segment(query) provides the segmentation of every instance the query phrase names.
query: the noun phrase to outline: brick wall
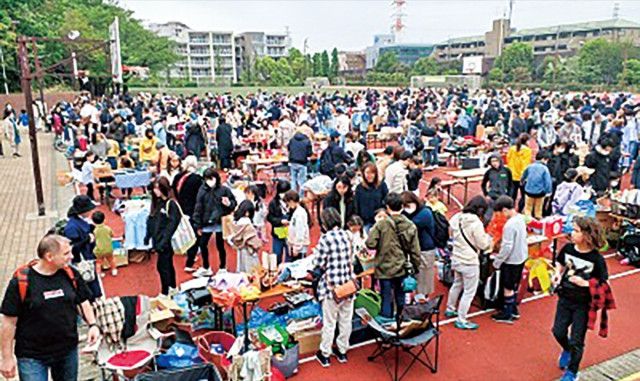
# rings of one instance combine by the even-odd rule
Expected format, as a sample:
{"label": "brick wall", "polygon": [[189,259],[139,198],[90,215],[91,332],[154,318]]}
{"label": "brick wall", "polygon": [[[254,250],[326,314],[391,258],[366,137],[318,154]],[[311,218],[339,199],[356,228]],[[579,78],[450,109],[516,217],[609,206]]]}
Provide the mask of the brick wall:
{"label": "brick wall", "polygon": [[[24,109],[25,99],[23,93],[13,93],[8,95],[0,94],[0,107],[4,108],[7,103],[11,103],[14,109],[18,110]],[[73,99],[78,93],[74,92],[58,92],[54,93],[44,93],[45,100],[50,109],[52,105],[53,105],[62,100],[67,101],[72,101]],[[34,90],[33,95],[34,101],[39,98],[39,92]]]}

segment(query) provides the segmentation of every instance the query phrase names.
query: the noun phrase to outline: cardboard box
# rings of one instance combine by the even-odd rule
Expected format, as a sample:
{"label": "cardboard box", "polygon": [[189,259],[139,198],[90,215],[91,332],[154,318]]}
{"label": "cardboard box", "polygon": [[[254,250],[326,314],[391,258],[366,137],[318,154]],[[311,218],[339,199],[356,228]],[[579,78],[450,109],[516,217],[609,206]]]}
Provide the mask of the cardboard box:
{"label": "cardboard box", "polygon": [[[116,267],[120,267],[127,266],[129,263],[128,256],[126,255],[114,255],[115,263],[116,263]],[[109,265],[107,263],[103,263],[102,265],[102,269],[104,270],[108,270],[109,269]]]}
{"label": "cardboard box", "polygon": [[300,332],[295,334],[294,337],[299,343],[300,347],[300,355],[305,355],[314,354],[318,351],[321,339],[321,329],[316,329],[318,330],[313,330]]}

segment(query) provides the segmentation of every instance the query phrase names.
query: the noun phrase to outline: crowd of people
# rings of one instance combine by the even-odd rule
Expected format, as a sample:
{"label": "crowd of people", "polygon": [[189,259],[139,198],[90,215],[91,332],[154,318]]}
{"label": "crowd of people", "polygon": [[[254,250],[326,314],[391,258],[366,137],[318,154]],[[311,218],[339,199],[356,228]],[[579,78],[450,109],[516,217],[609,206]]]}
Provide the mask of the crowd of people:
{"label": "crowd of people", "polygon": [[[75,262],[101,257],[117,273],[108,250],[98,250],[111,235],[91,201],[110,189],[95,190],[94,163],[99,159],[114,168],[144,168],[154,175],[150,190],[152,200],[146,239],[156,253],[162,294],[169,294],[177,287],[171,240],[183,213],[189,217],[198,242],[188,250],[185,271],[199,277],[228,269],[224,223],[231,218],[234,232],[228,241],[237,252],[237,271],[247,271],[258,263],[258,254],[269,241],[280,265],[313,255],[318,299],[322,305],[324,325],[317,361],[329,367],[331,355],[346,363],[354,299],[334,300],[330,290],[355,278],[354,255],[375,251],[374,282],[382,297],[380,323],[391,323],[409,300],[420,302],[434,295],[435,261],[444,251],[450,255],[453,278],[445,315],[456,319],[455,327],[465,330],[478,329],[478,324],[468,320],[468,311],[477,292],[483,255],[493,251],[492,266],[501,270],[502,302],[492,319],[512,325],[520,316],[516,300],[524,264],[528,257],[527,228],[523,215],[536,218],[552,215],[566,215],[573,204],[586,197],[594,200],[620,189],[622,175],[632,171],[631,187],[640,187],[638,104],[628,94],[561,93],[536,90],[524,91],[488,89],[472,90],[465,88],[364,90],[290,94],[261,92],[235,96],[227,94],[179,95],[138,93],[95,98],[87,94],[52,106],[47,125],[67,143],[69,156],[84,154],[79,181],[85,186],[70,210],[64,238],[56,236],[45,238],[38,249],[39,260],[30,273],[46,276],[61,273],[68,247]],[[598,250],[602,245],[602,231],[592,218],[576,218],[570,242],[560,251],[556,283],[559,297],[553,333],[562,348],[560,366],[566,370],[563,380],[576,380],[583,351],[590,300],[589,281],[607,282],[607,266]],[[32,361],[44,367],[73,355],[71,347],[54,353],[45,345],[27,343],[32,326],[23,322],[33,310],[45,315],[42,305],[20,303],[17,279],[11,281],[3,305],[3,376],[14,375],[16,366],[6,334],[16,339],[17,368],[27,381]],[[483,147],[487,168],[481,183],[482,194],[471,198],[452,218],[442,199],[442,179],[424,174],[437,169],[444,154],[457,155],[469,147]],[[238,147],[246,144],[260,152],[280,152],[287,156],[290,179],[277,181],[271,196],[253,182],[240,195],[227,185],[234,172],[246,170],[237,158]],[[320,237],[315,243],[310,232],[313,221],[304,192],[306,181],[321,175],[329,178],[332,185],[322,204]],[[367,134],[391,127],[403,129],[399,138],[377,153],[368,146]],[[499,247],[484,229],[494,214],[507,219]],[[5,109],[4,130],[17,131],[12,136],[16,155],[19,139],[15,112],[9,107]],[[98,281],[89,282],[90,290],[64,302],[67,306],[101,296]],[[58,314],[46,318],[70,340],[77,323],[72,319],[60,324]],[[214,236],[219,268],[211,267],[208,243]],[[590,270],[577,274],[566,270],[577,261],[588,262]],[[339,331],[336,350],[332,349],[336,325]],[[129,198],[138,191],[126,189],[121,197]],[[203,265],[194,267],[199,254]]]}

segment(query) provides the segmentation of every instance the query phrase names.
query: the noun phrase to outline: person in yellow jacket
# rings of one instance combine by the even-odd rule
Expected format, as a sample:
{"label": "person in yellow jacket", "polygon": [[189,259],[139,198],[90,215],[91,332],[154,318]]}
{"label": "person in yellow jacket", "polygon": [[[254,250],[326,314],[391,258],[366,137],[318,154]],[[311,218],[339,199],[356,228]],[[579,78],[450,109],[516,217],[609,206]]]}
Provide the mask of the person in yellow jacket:
{"label": "person in yellow jacket", "polygon": [[139,152],[139,158],[142,163],[149,163],[156,162],[158,154],[158,151],[156,147],[158,140],[155,136],[153,130],[149,128],[145,132],[145,136],[140,143]]}
{"label": "person in yellow jacket", "polygon": [[[521,187],[520,182],[522,175],[527,167],[532,161],[532,150],[527,145],[529,138],[529,134],[523,133],[518,138],[515,145],[510,147],[507,154],[507,161],[506,165],[511,171],[513,184],[511,197],[517,201],[518,191]],[[524,194],[520,190],[521,198],[518,204],[518,210],[522,210],[524,203]]]}

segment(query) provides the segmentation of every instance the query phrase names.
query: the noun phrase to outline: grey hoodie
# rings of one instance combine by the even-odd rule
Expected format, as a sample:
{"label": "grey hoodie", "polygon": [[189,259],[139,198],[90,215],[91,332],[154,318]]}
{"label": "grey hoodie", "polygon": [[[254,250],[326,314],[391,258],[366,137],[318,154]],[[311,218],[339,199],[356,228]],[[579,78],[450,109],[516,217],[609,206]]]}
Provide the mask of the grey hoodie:
{"label": "grey hoodie", "polygon": [[494,158],[500,159],[500,165],[497,169],[489,165],[489,169],[485,173],[482,182],[481,187],[484,195],[489,197],[494,200],[503,195],[510,195],[512,187],[512,175],[510,169],[504,166],[502,159],[499,155],[495,154],[490,157],[489,162]]}

